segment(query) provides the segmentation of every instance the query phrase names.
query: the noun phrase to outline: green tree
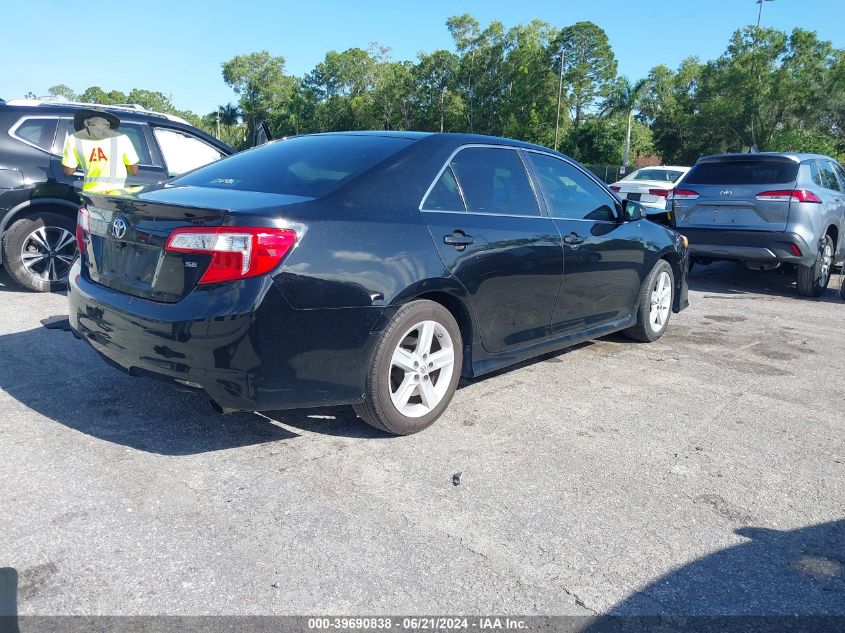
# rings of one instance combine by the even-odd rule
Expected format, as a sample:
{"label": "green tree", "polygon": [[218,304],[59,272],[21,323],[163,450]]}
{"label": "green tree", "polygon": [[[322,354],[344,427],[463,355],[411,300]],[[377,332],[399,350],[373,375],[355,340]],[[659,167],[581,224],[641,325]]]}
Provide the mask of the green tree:
{"label": "green tree", "polygon": [[260,121],[269,118],[271,111],[280,104],[290,100],[294,87],[293,79],[285,75],[285,58],[280,56],[271,56],[266,50],[245,55],[238,55],[222,64],[223,80],[240,96],[240,107],[250,135]]}
{"label": "green tree", "polygon": [[420,53],[418,62],[413,71],[413,79],[415,84],[418,118],[417,125],[423,129],[443,132],[448,129],[455,129],[457,119],[461,113],[461,102],[455,90],[455,79],[459,65],[459,59],[457,55],[445,50],[437,50],[430,54]]}
{"label": "green tree", "polygon": [[48,93],[53,96],[58,96],[63,97],[69,101],[77,101],[78,96],[71,88],[64,84],[59,84],[49,88]]}
{"label": "green tree", "polygon": [[624,115],[627,120],[626,133],[622,157],[622,165],[629,165],[630,150],[634,111],[638,109],[643,98],[648,83],[644,78],[634,83],[626,77],[619,77],[605,103],[604,112],[610,115]]}
{"label": "green tree", "polygon": [[612,88],[612,83],[616,77],[617,63],[606,33],[593,22],[583,21],[562,29],[546,51],[556,74],[560,72],[560,52],[563,51],[563,72],[564,82],[570,93],[568,100],[575,126],[579,125],[595,105],[599,99],[607,96]]}

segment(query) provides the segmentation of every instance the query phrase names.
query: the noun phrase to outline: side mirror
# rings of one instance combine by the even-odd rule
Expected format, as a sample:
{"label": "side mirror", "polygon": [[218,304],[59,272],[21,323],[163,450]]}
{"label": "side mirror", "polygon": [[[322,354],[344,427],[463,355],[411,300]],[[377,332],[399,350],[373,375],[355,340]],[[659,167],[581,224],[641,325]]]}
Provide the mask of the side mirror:
{"label": "side mirror", "polygon": [[637,221],[646,217],[646,209],[638,202],[626,199],[622,201],[623,221]]}

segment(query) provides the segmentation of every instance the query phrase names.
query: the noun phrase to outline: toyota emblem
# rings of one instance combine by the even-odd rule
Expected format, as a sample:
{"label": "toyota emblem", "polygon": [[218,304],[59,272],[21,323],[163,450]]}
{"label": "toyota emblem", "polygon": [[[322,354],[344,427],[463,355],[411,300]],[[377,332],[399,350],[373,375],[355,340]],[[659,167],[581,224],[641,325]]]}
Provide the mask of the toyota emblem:
{"label": "toyota emblem", "polygon": [[119,219],[114,220],[111,227],[111,231],[114,237],[118,239],[122,239],[125,235],[127,230],[127,224],[125,220],[121,218],[117,218]]}
{"label": "toyota emblem", "polygon": [[729,197],[733,195],[733,191],[731,190],[721,190],[720,193],[721,196],[725,197]]}

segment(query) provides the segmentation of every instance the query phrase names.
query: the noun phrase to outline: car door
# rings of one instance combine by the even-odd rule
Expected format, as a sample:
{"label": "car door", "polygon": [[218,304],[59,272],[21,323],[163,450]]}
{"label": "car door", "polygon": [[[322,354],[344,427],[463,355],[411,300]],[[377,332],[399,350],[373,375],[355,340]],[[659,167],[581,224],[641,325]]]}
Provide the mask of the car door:
{"label": "car door", "polygon": [[[139,170],[137,175],[127,175],[126,186],[133,186],[152,185],[167,179],[164,168],[157,163],[156,159],[150,150],[144,123],[121,121],[118,130],[130,139],[139,157]],[[55,179],[60,182],[81,189],[84,175],[79,169],[71,176],[65,176],[61,163],[63,148],[67,136],[74,133],[73,118],[62,118],[59,122],[59,127],[51,158],[51,171]]]}
{"label": "car door", "polygon": [[625,318],[630,315],[637,300],[641,282],[647,272],[645,268],[646,247],[641,236],[640,222],[621,222],[618,217],[617,202],[596,180],[574,164],[556,156],[531,150],[526,153],[545,200],[547,210],[562,237],[564,260],[563,281],[552,319],[552,334],[557,335],[572,333]]}
{"label": "car door", "polygon": [[421,214],[428,226],[444,265],[466,288],[475,309],[484,348],[491,353],[500,352],[548,337],[553,309],[561,281],[562,257],[559,234],[552,221],[541,213],[537,198],[519,152],[512,148],[493,146],[467,146],[456,152],[444,167],[421,205]]}

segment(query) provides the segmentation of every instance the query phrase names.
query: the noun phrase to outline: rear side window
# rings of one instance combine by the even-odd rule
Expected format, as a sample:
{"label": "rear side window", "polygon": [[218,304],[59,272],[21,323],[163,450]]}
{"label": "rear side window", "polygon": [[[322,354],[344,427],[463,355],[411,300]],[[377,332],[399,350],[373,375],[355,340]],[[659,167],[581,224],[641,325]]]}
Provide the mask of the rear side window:
{"label": "rear side window", "polygon": [[516,151],[505,148],[466,148],[457,153],[450,164],[463,192],[468,212],[475,212],[533,216],[539,215],[539,209],[524,166]]}
{"label": "rear side window", "polygon": [[58,122],[57,118],[35,118],[31,119],[27,119],[18,124],[13,133],[15,136],[29,144],[49,152],[52,146]]}
{"label": "rear side window", "polygon": [[201,168],[174,181],[178,184],[269,193],[287,194],[308,197],[320,197],[330,193],[348,181],[410,145],[415,139],[379,136],[340,134],[296,137],[263,145]]}
{"label": "rear side window", "polygon": [[683,184],[714,185],[758,185],[792,183],[796,180],[799,163],[761,160],[738,160],[733,161],[701,163],[694,166],[683,180]]}
{"label": "rear side window", "polygon": [[441,210],[456,211],[466,211],[465,205],[458,189],[457,183],[451,167],[447,167],[424,201],[422,208],[424,210],[437,211]]}
{"label": "rear side window", "polygon": [[828,161],[819,161],[821,184],[824,187],[830,190],[837,191],[843,191],[839,183],[836,173],[835,173],[833,164]]}

